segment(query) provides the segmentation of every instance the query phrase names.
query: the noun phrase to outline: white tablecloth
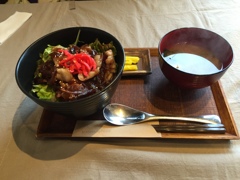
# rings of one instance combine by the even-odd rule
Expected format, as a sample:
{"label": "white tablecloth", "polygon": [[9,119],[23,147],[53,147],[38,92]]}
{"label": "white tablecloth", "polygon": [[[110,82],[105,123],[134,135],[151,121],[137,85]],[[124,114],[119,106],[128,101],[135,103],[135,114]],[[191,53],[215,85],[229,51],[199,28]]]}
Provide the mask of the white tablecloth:
{"label": "white tablecloth", "polygon": [[221,35],[232,45],[234,52],[234,62],[226,74],[222,77],[221,82],[238,129],[240,129],[240,36],[240,1],[236,0],[150,0],[111,0],[107,1],[96,1],[76,2],[76,10],[69,10],[68,2],[33,4],[0,5],[0,23],[6,19],[16,11],[32,13],[32,17],[6,41],[0,47],[0,168],[0,179],[102,179],[199,179],[203,180],[212,179],[240,179],[240,140],[224,141],[209,140],[205,141],[197,140],[131,140],[85,141],[65,139],[57,139],[37,140],[35,136],[42,109],[23,94],[17,86],[14,75],[16,63],[21,54],[31,43],[47,33],[63,28],[75,26],[87,26],[99,28],[109,32],[118,38],[124,47],[157,47],[161,37],[169,31],[183,27],[197,27],[209,29]]}

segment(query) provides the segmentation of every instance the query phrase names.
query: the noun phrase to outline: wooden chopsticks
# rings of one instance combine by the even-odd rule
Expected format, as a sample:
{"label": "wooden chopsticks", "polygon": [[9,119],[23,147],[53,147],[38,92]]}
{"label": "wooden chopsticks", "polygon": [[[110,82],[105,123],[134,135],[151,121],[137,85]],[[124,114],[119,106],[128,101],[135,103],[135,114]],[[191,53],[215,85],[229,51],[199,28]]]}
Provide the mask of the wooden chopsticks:
{"label": "wooden chopsticks", "polygon": [[209,124],[191,123],[179,123],[159,122],[159,125],[152,125],[158,133],[159,132],[163,132],[180,133],[210,133],[219,134],[223,134],[227,131],[226,130],[223,124]]}

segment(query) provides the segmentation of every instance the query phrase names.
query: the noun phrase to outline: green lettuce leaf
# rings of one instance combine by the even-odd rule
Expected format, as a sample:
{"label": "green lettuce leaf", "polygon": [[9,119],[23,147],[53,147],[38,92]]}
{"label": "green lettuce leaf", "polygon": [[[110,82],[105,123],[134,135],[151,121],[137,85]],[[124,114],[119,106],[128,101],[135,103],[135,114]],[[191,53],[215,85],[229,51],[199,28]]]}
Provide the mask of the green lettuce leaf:
{"label": "green lettuce leaf", "polygon": [[42,54],[40,54],[41,59],[45,62],[51,59],[50,53],[51,54],[52,53],[54,48],[63,48],[64,50],[64,47],[60,45],[54,46],[48,45],[48,46],[44,51]]}
{"label": "green lettuce leaf", "polygon": [[49,88],[48,85],[44,85],[38,84],[40,85],[33,85],[32,92],[36,93],[36,94],[40,100],[41,99],[46,100],[55,101],[55,91],[54,93],[53,89]]}

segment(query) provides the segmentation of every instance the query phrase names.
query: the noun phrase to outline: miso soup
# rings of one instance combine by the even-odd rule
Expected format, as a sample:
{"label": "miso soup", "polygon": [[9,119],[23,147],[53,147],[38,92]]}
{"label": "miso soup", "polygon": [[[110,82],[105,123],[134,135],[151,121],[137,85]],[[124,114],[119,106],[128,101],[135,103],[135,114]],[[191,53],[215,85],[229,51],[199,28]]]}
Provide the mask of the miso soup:
{"label": "miso soup", "polygon": [[186,43],[179,43],[166,50],[163,52],[163,56],[166,62],[173,67],[178,69],[184,72],[201,75],[206,74],[211,74],[219,72],[223,68],[223,64],[209,51],[205,49],[198,46]]}

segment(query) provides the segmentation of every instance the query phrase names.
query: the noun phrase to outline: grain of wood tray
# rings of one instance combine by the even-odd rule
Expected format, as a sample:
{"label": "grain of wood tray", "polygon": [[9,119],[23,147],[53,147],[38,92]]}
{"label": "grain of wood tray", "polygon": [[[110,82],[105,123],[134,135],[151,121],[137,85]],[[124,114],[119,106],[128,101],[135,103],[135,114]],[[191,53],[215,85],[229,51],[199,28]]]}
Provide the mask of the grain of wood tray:
{"label": "grain of wood tray", "polygon": [[[39,138],[118,138],[146,138],[169,139],[210,139],[219,140],[224,139],[229,140],[240,139],[238,131],[222,88],[220,82],[217,82],[211,86],[202,89],[192,90],[186,90],[180,89],[172,84],[165,78],[160,69],[158,62],[158,52],[156,48],[126,48],[125,51],[129,54],[143,53],[146,52],[150,54],[150,67],[148,63],[147,68],[151,67],[150,74],[149,71],[145,75],[141,73],[134,76],[123,76],[111,102],[123,104],[149,113],[166,115],[189,116],[199,116],[205,114],[215,114],[219,115],[226,129],[226,133],[208,133],[160,132],[155,131],[148,128],[156,126],[156,122],[150,123],[142,123],[146,125],[116,127],[107,123],[102,115],[102,111],[83,119],[74,119],[57,114],[44,109],[40,120],[36,136]],[[142,64],[140,68],[145,68]],[[157,122],[160,126],[162,122]]]}

